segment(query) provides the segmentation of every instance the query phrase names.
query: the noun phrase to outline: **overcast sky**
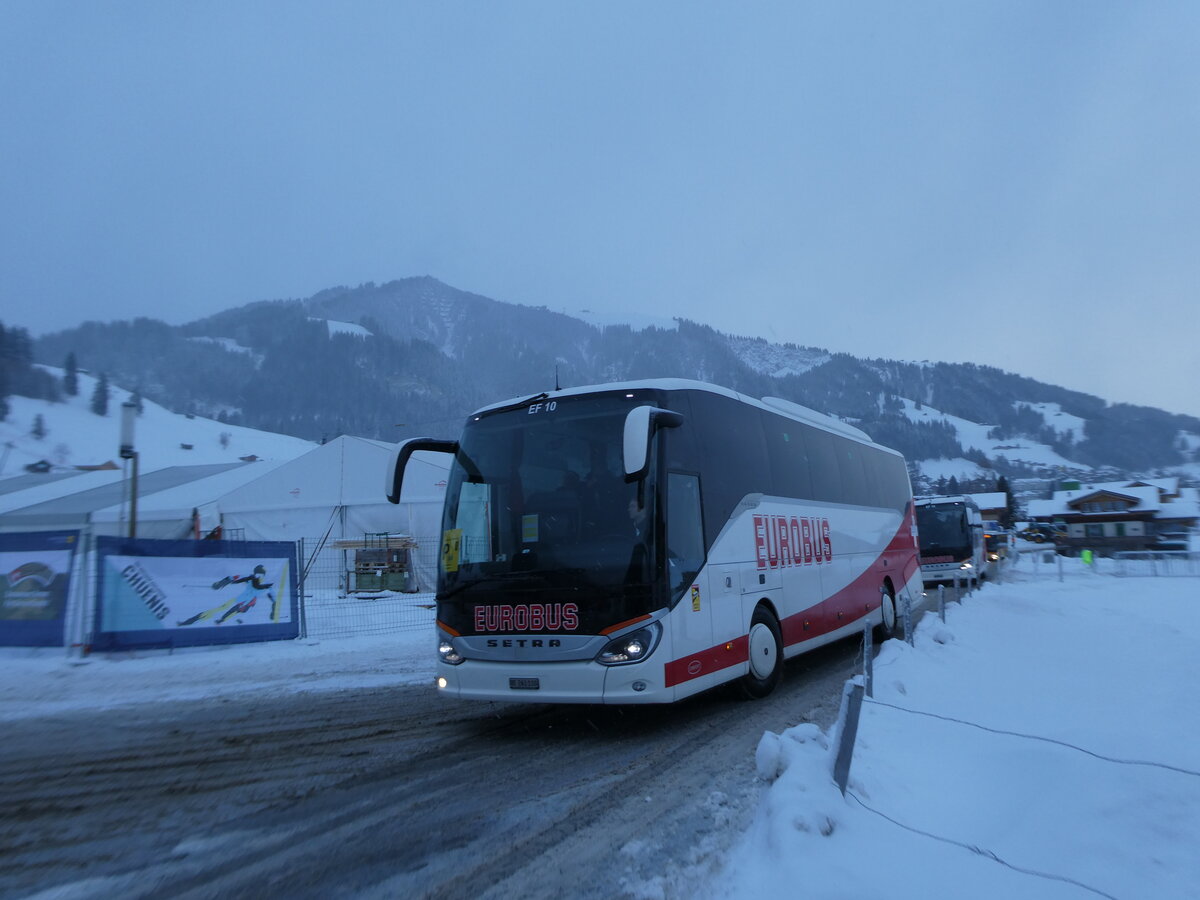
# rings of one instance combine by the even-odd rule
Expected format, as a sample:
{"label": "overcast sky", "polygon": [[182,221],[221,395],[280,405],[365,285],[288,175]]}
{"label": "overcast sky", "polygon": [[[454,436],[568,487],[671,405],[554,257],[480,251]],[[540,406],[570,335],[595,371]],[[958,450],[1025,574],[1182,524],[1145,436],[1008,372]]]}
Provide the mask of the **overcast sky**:
{"label": "overcast sky", "polygon": [[425,274],[498,300],[551,307],[686,317],[728,331],[873,357],[979,362],[1117,400],[1200,415],[1200,3],[1041,0],[982,2],[481,2],[477,3],[121,2],[92,3],[2,0],[0,15],[0,321],[40,334],[81,322],[151,316],[176,324],[254,300],[309,296],[322,288]]}

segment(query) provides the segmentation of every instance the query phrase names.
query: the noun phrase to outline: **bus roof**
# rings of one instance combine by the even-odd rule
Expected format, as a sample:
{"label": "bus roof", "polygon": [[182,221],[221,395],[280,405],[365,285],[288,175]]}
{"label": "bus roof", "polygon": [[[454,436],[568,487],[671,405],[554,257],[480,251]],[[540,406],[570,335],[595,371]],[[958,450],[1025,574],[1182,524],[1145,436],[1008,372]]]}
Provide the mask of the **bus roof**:
{"label": "bus roof", "polygon": [[[759,400],[725,387],[691,379],[664,378],[639,380],[573,387],[544,392],[536,398],[547,400],[592,393],[645,389],[667,391],[705,391],[723,396],[821,428],[875,446],[892,453],[896,451],[875,443],[867,433],[839,419],[782,398],[768,397]],[[475,411],[472,416],[535,399],[518,397],[490,404]]]}
{"label": "bus roof", "polygon": [[971,507],[977,507],[976,503],[970,497],[959,495],[954,496],[938,496],[915,498],[915,505],[920,506],[928,506],[958,503]]}

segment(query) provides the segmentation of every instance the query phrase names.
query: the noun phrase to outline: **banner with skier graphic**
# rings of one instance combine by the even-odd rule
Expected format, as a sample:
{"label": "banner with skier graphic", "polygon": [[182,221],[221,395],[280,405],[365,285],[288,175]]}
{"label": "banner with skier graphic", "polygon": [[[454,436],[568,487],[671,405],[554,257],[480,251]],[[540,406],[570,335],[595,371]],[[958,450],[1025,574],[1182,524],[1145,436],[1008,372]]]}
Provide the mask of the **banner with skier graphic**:
{"label": "banner with skier graphic", "polygon": [[[98,537],[99,572],[96,630],[92,644],[97,650],[155,646],[187,646],[296,638],[298,631],[295,548],[290,542],[221,542],[132,540]],[[221,556],[211,552],[219,547]]]}
{"label": "banner with skier graphic", "polygon": [[64,532],[0,533],[0,612],[0,646],[62,646],[64,642],[65,615],[70,584],[73,555],[79,543],[77,531]]}

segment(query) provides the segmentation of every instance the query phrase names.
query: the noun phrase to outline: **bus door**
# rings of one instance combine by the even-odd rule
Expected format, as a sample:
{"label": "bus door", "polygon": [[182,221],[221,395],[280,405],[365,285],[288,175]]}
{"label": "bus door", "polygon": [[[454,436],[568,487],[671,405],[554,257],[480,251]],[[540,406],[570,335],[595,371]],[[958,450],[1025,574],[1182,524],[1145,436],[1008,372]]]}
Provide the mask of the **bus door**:
{"label": "bus door", "polygon": [[717,598],[710,591],[710,577],[705,565],[705,552],[699,476],[690,473],[670,472],[667,477],[667,573],[670,595],[674,604],[672,633],[674,642],[672,652],[677,657],[709,648],[713,645],[713,608]]}
{"label": "bus door", "polygon": [[743,615],[741,566],[731,563],[712,565],[707,569],[709,580],[709,600],[712,612],[714,643],[739,636],[746,632],[746,623]]}
{"label": "bus door", "polygon": [[[808,592],[799,588],[798,581],[816,581],[801,572],[797,557],[791,550],[793,544],[800,550],[800,521],[788,515],[780,507],[763,505],[749,511],[753,527],[753,542],[750,560],[739,565],[742,597],[739,625],[741,634],[746,632],[755,607],[762,600],[767,600],[778,614],[785,646],[800,641],[813,634],[818,627],[821,613],[819,588]],[[814,607],[803,616],[791,615],[797,611],[797,604],[793,602],[799,594],[803,594]]]}

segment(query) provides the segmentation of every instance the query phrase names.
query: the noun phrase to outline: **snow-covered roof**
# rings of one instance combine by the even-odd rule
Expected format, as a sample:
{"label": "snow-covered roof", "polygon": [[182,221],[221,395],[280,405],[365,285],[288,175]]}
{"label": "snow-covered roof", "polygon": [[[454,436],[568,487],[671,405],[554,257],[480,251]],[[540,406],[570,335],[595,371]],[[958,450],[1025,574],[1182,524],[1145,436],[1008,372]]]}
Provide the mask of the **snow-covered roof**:
{"label": "snow-covered roof", "polygon": [[120,470],[103,470],[82,473],[76,472],[71,478],[44,479],[25,488],[0,495],[0,515],[8,516],[13,511],[51,502],[64,497],[121,482],[124,476]]}
{"label": "snow-covered roof", "polygon": [[[1154,486],[1164,493],[1171,495],[1179,494],[1180,490],[1178,476],[1173,476],[1169,477],[1144,479],[1139,479],[1121,483],[1128,487],[1143,485]],[[1108,483],[1103,487],[1114,486],[1118,483]]]}
{"label": "snow-covered roof", "polygon": [[[219,500],[221,512],[240,512],[321,507],[331,510],[339,506],[385,504],[385,471],[392,461],[395,445],[381,441],[349,436],[341,436],[277,467],[260,477],[233,490]],[[448,473],[449,459],[443,454],[421,452],[414,455],[406,473],[404,497],[406,502],[429,500],[441,503],[444,498],[444,483]]]}
{"label": "snow-covered roof", "polygon": [[[1137,487],[1129,487],[1129,482],[1116,482],[1097,485],[1083,485],[1076,490],[1055,491],[1051,499],[1031,500],[1027,502],[1027,511],[1032,518],[1040,518],[1083,513],[1076,505],[1090,498],[1101,495],[1121,496],[1134,501],[1130,511],[1156,513],[1165,506],[1171,506],[1170,502],[1161,502],[1159,488],[1152,485]],[[1111,511],[1097,515],[1112,515]]]}
{"label": "snow-covered roof", "polygon": [[28,473],[0,479],[0,496],[41,486],[81,475],[83,470],[72,469],[63,471],[54,471],[43,473]]}
{"label": "snow-covered roof", "polygon": [[1026,512],[1030,519],[1034,521],[1056,515],[1057,505],[1053,499],[1031,499],[1026,502]]}
{"label": "snow-covered roof", "polygon": [[[262,476],[280,465],[282,461],[260,461],[229,465],[210,474],[144,495],[139,489],[138,514],[141,519],[183,519],[189,517],[194,509],[201,509],[241,486]],[[119,503],[93,511],[92,522],[122,521],[127,514],[127,503]]]}
{"label": "snow-covered roof", "polygon": [[[118,472],[95,472],[61,484],[78,486],[76,490],[51,498],[7,509],[5,513],[6,525],[21,523],[40,526],[61,524],[67,526],[80,524],[95,511],[122,505],[127,502],[128,481]],[[201,480],[231,469],[252,465],[239,462],[192,466],[176,466],[139,474],[138,483],[138,505],[156,493]],[[9,497],[29,499],[24,492]],[[100,476],[106,476],[105,480],[97,485]],[[85,487],[84,480],[95,486]]]}
{"label": "snow-covered roof", "polygon": [[981,510],[1005,508],[1007,504],[1007,498],[1005,492],[984,492],[980,493],[967,494]]}

